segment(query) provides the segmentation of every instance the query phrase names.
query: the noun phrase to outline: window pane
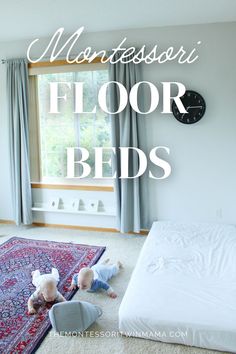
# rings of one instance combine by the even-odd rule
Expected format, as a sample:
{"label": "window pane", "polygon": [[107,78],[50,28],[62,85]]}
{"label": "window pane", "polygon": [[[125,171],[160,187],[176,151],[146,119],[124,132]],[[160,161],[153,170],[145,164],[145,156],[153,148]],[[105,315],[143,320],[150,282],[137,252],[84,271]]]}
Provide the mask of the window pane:
{"label": "window pane", "polygon": [[[110,126],[110,120],[107,114],[100,109],[97,102],[98,92],[102,84],[108,81],[108,70],[99,70],[95,71],[89,71],[53,74],[38,75],[39,106],[41,151],[41,171],[43,178],[65,178],[67,174],[67,164],[66,147],[85,147],[91,155],[87,161],[90,165],[92,169],[89,178],[94,177],[94,147],[111,147]],[[59,85],[59,96],[67,95],[67,101],[59,99],[59,114],[49,114],[50,82],[64,82],[68,83],[79,82],[84,82],[84,102],[83,100],[84,111],[91,111],[96,104],[97,108],[96,113],[82,114],[74,114],[74,87],[72,83],[72,90],[66,84]],[[104,163],[103,172],[103,177],[111,177],[111,167]],[[104,151],[104,159],[105,161],[111,158],[111,151]],[[81,174],[79,170],[79,166],[77,166],[76,175]]]}

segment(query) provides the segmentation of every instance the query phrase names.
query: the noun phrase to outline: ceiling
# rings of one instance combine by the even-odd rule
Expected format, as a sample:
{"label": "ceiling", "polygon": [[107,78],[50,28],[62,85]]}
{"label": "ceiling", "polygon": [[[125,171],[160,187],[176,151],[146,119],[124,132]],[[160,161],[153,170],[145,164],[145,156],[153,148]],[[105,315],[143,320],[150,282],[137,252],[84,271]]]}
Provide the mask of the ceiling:
{"label": "ceiling", "polygon": [[90,32],[105,31],[162,26],[222,22],[236,21],[236,0],[125,0],[95,0],[91,1],[85,0],[42,0],[38,1],[26,0],[0,0],[0,41],[19,40],[21,39],[51,36],[59,27],[64,27],[66,33],[72,33],[81,26],[85,26],[85,31]]}

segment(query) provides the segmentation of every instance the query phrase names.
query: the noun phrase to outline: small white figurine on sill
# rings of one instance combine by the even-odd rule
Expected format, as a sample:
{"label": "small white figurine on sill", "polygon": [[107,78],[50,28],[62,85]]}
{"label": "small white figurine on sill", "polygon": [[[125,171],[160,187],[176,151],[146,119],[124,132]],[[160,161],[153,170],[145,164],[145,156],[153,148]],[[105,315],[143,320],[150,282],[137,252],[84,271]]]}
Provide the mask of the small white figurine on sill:
{"label": "small white figurine on sill", "polygon": [[86,290],[90,292],[94,292],[100,289],[104,289],[109,297],[114,298],[118,297],[112,288],[107,282],[110,279],[118,273],[123,266],[119,261],[115,264],[108,264],[109,260],[108,258],[105,262],[92,266],[91,268],[85,267],[80,270],[79,273],[74,274],[69,290],[72,290],[76,288],[77,285],[80,290]]}
{"label": "small white figurine on sill", "polygon": [[59,281],[59,273],[57,269],[53,267],[51,273],[47,274],[40,274],[40,270],[36,270],[32,272],[32,282],[35,287],[36,287],[36,291],[29,297],[28,302],[28,313],[31,314],[35,314],[37,311],[35,307],[33,306],[37,303],[38,304],[41,302],[61,302],[66,301],[64,297],[62,295],[57,289],[57,285]]}

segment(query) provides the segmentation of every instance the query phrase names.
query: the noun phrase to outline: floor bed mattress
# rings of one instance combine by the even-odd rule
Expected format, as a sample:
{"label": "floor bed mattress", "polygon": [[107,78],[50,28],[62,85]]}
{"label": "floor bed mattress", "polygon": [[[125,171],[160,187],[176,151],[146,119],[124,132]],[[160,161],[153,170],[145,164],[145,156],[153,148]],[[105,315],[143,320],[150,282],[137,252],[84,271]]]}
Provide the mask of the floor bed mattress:
{"label": "floor bed mattress", "polygon": [[119,310],[119,330],[123,335],[147,338],[164,342],[175,343],[236,353],[236,227],[231,225],[211,224],[187,224],[167,222],[155,222],[152,227],[143,247]]}

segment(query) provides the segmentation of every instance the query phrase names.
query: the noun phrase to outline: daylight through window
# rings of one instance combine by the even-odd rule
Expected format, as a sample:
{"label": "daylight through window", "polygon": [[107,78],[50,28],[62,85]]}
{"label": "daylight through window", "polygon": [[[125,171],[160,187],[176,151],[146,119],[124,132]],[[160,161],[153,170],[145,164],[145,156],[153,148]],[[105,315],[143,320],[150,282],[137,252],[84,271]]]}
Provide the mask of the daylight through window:
{"label": "daylight through window", "polygon": [[[110,124],[110,120],[108,115],[100,109],[97,102],[98,92],[102,84],[108,82],[108,70],[93,70],[91,71],[85,71],[58,73],[38,75],[39,120],[40,130],[40,164],[42,180],[52,180],[65,179],[67,174],[67,147],[84,147],[89,151],[90,155],[88,162],[92,169],[89,179],[94,176],[94,147],[111,147]],[[59,100],[59,106],[60,114],[53,114],[49,113],[49,98],[50,82],[84,82],[84,111],[91,111],[96,104],[97,108],[96,113],[82,114],[74,114],[74,92],[64,85],[61,94],[59,88],[59,95],[67,94],[67,101]],[[108,164],[104,164],[103,173],[105,178],[111,176],[111,168]],[[110,150],[104,152],[104,160],[108,160],[111,156]],[[79,166],[76,166],[76,176],[80,173]]]}

